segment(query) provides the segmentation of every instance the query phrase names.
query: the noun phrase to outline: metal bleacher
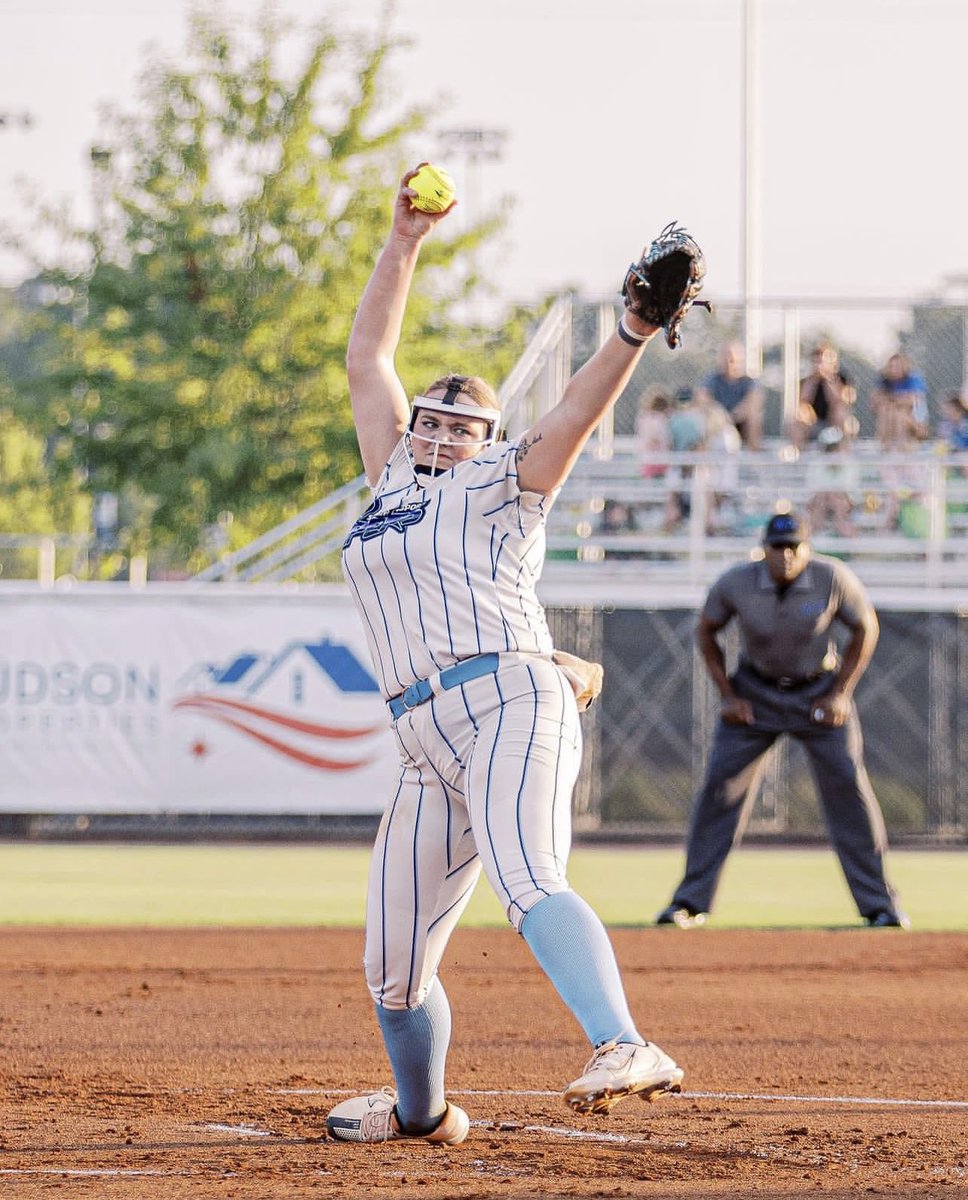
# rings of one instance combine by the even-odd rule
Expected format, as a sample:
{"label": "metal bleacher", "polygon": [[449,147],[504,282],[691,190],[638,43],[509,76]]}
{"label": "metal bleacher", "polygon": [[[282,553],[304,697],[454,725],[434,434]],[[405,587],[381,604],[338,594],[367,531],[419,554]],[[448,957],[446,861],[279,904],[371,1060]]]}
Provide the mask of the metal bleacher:
{"label": "metal bleacher", "polygon": [[[835,461],[814,450],[801,455],[780,440],[769,441],[763,450],[728,456],[671,453],[663,455],[664,474],[644,475],[633,437],[615,436],[610,414],[590,441],[551,511],[548,530],[548,557],[542,581],[542,599],[551,604],[640,604],[660,588],[664,602],[698,603],[700,592],[724,567],[754,552],[767,517],[785,507],[804,508],[820,485],[828,487]],[[914,592],[918,608],[934,592],[933,606],[968,602],[968,469],[929,444],[904,457],[882,455],[874,442],[859,440],[835,466],[845,474],[839,485],[851,495],[853,533],[847,538],[822,527],[815,530],[814,549],[847,559],[867,585],[898,600]],[[248,545],[224,555],[194,578],[198,581],[311,581],[338,577],[337,555],[347,530],[370,498],[362,475]],[[572,302],[568,296],[557,299],[499,392],[509,435],[520,433],[557,401],[572,370]],[[676,489],[687,492],[689,516],[674,528],[665,528],[666,499],[672,486],[669,471],[682,471],[689,479]],[[618,502],[632,514],[631,528],[603,529],[605,508]],[[597,339],[602,342],[614,329],[615,306],[602,302],[597,313]],[[898,518],[889,529],[884,515],[893,496]]]}
{"label": "metal bleacher", "polygon": [[[599,590],[608,575],[617,586],[637,577],[696,587],[708,585],[725,566],[755,551],[764,524],[774,512],[788,507],[805,510],[818,488],[819,475],[828,465],[817,452],[799,455],[778,441],[755,453],[742,452],[729,460],[705,454],[667,454],[662,462],[689,475],[681,484],[672,483],[666,474],[644,476],[633,438],[613,439],[607,456],[594,446],[583,455],[555,505],[549,523],[549,574],[558,584],[582,582],[593,564]],[[863,580],[872,587],[905,589],[968,588],[968,482],[959,465],[929,449],[903,457],[882,455],[874,444],[860,441],[839,465],[851,475],[843,484],[851,499],[853,534],[843,537],[824,525],[815,531],[814,549],[848,560]],[[673,488],[688,495],[688,517],[668,529],[666,499]],[[606,507],[617,504],[630,516],[626,525],[606,526]],[[887,529],[890,500],[898,515]]]}
{"label": "metal bleacher", "polygon": [[[223,555],[193,578],[196,582],[241,581],[277,582],[314,578],[318,568],[328,560],[332,572],[332,562],[354,520],[369,501],[369,490],[362,475],[239,549]],[[557,402],[567,381],[571,358],[572,307],[570,297],[561,297],[551,306],[523,354],[498,391],[506,428],[512,433],[527,428],[539,414]]]}

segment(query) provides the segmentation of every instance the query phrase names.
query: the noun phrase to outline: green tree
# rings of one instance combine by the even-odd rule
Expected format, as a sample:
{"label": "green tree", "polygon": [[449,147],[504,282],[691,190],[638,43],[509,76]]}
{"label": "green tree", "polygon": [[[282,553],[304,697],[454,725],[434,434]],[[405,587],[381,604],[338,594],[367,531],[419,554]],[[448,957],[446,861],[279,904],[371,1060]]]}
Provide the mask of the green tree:
{"label": "green tree", "polygon": [[[303,36],[301,63],[287,75],[280,65],[289,30],[269,15],[241,34],[225,20],[194,14],[183,66],[152,58],[144,75],[144,111],[140,117],[112,116],[109,137],[91,152],[94,226],[64,242],[59,263],[36,270],[34,332],[45,350],[15,382],[21,412],[36,430],[57,431],[54,467],[62,479],[81,480],[88,491],[120,494],[125,537],[133,549],[195,567],[204,560],[205,529],[231,511],[233,544],[242,543],[358,473],[359,466],[346,389],[343,357],[355,306],[388,228],[391,195],[426,114],[418,109],[396,112],[387,63],[403,45],[389,36],[342,36],[329,25]],[[451,317],[457,302],[478,282],[462,268],[503,223],[499,212],[469,231],[431,239],[421,260],[398,366],[414,391],[450,364],[454,344],[465,345],[460,366],[500,382],[524,345],[525,314],[518,313],[496,333],[459,329]],[[66,266],[79,245],[83,266]]]}
{"label": "green tree", "polygon": [[[37,568],[36,541],[22,546],[20,539],[58,534],[75,536],[81,549],[90,528],[90,502],[73,480],[50,473],[48,458],[51,445],[46,437],[31,431],[14,410],[15,389],[11,380],[25,373],[34,347],[26,331],[28,322],[22,301],[10,293],[0,291],[0,358],[5,359],[0,375],[0,530],[4,536],[0,549],[0,572],[4,577],[17,578],[34,575]],[[63,570],[75,568],[75,556],[68,547],[58,555]]]}

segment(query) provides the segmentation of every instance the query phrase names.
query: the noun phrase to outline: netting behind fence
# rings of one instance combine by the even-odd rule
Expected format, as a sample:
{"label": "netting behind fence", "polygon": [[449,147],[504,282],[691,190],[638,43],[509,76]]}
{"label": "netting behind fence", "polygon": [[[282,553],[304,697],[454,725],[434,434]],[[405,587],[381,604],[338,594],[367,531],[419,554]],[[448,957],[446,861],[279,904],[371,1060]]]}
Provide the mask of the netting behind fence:
{"label": "netting behind fence", "polygon": [[[632,823],[670,832],[685,830],[695,789],[700,783],[719,703],[694,647],[694,610],[554,609],[551,624],[560,643],[570,649],[571,635],[580,629],[586,651],[600,645],[606,683],[600,703],[585,719],[592,752],[586,759],[577,811],[606,827]],[[882,612],[879,647],[855,695],[865,735],[868,768],[892,834],[925,835],[942,839],[968,833],[968,811],[962,782],[968,749],[964,700],[968,699],[968,618],[960,613]],[[798,745],[780,741],[754,808],[750,831],[797,835],[820,834],[824,829],[804,755]]]}

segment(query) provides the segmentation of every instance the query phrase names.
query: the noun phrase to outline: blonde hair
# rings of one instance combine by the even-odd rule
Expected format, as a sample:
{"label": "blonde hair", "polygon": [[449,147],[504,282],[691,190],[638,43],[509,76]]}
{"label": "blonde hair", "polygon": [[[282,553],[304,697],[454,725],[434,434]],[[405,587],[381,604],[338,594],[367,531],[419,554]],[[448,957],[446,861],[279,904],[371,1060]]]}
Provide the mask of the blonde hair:
{"label": "blonde hair", "polygon": [[492,387],[482,378],[475,376],[465,376],[453,373],[435,380],[426,390],[424,394],[428,394],[432,391],[440,389],[447,391],[451,389],[455,389],[473,403],[483,408],[501,411],[501,406],[497,396]]}

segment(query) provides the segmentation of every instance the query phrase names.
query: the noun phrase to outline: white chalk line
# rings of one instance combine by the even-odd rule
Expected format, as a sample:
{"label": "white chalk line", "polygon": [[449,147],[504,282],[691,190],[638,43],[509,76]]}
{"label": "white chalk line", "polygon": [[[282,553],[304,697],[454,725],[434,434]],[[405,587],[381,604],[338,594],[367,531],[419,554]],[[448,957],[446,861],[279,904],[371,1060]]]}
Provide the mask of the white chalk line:
{"label": "white chalk line", "polygon": [[[711,1099],[727,1101],[780,1101],[788,1103],[800,1103],[889,1107],[968,1108],[968,1100],[873,1097],[829,1096],[765,1093],[742,1093],[693,1091],[683,1091],[677,1095],[677,1099]],[[542,1090],[448,1089],[448,1094],[457,1096],[500,1097],[560,1097],[560,1092]],[[349,1089],[278,1089],[270,1093],[275,1095],[334,1096],[350,1096],[360,1094],[359,1090]]]}
{"label": "white chalk line", "polygon": [[269,1131],[263,1130],[257,1127],[246,1125],[232,1125],[226,1124],[210,1123],[201,1127],[210,1132],[230,1133],[234,1133],[244,1137],[267,1137],[278,1136]]}
{"label": "white chalk line", "polygon": [[770,1093],[725,1093],[703,1092],[682,1092],[682,1098],[702,1098],[732,1100],[780,1101],[796,1103],[811,1103],[868,1106],[890,1106],[968,1108],[968,1101],[944,1099],[889,1098],[873,1097],[823,1096]]}
{"label": "white chalk line", "polygon": [[[968,1101],[937,1099],[888,1098],[758,1093],[681,1092],[676,1099],[710,1099],[726,1101],[759,1101],[857,1106],[900,1107],[968,1108]],[[168,1177],[185,1176],[191,1172],[154,1169],[36,1167],[32,1168],[0,1168],[0,1176],[140,1177]],[[654,1140],[617,1133],[540,1125],[515,1125],[507,1131],[540,1134],[600,1144],[655,1145]],[[560,1093],[548,1090],[510,1089],[453,1089],[449,1094],[475,1097],[559,1097]],[[211,1123],[201,1127],[208,1132],[234,1134],[242,1138],[261,1138],[278,1137],[274,1132],[251,1125]],[[270,1095],[335,1096],[360,1094],[352,1089],[299,1088],[295,1089],[271,1089]],[[494,1131],[493,1121],[471,1120],[470,1126]],[[687,1143],[668,1143],[669,1148],[683,1148]]]}
{"label": "white chalk line", "polygon": [[36,1167],[38,1168],[0,1169],[0,1176],[10,1176],[49,1175],[78,1177],[140,1177],[147,1176],[172,1177],[188,1175],[190,1172],[153,1169],[93,1168],[88,1169],[59,1167]]}

